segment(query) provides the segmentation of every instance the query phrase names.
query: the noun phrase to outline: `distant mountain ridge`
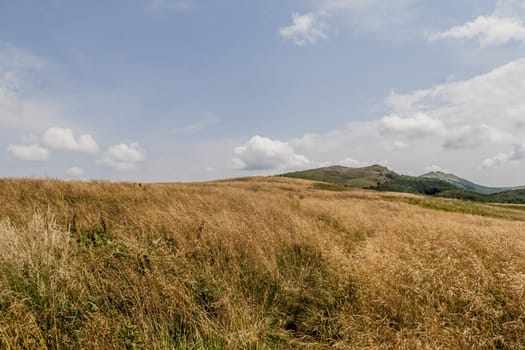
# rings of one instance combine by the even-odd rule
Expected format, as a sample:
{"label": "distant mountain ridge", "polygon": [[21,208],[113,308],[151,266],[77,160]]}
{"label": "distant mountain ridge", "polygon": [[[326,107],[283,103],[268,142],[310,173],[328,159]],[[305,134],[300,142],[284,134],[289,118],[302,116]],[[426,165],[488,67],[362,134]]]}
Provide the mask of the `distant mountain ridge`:
{"label": "distant mountain ridge", "polygon": [[488,187],[476,184],[452,174],[446,174],[442,172],[432,172],[419,176],[411,176],[401,175],[381,165],[373,165],[368,167],[352,168],[341,166],[332,166],[289,173],[280,175],[284,177],[297,178],[334,184],[344,190],[344,187],[419,194],[448,198],[495,203],[502,203],[525,204],[525,186],[519,187]]}
{"label": "distant mountain ridge", "polygon": [[452,174],[448,174],[440,171],[430,172],[426,174],[420,176],[420,177],[436,179],[441,180],[467,190],[471,190],[481,194],[494,194],[503,192],[508,191],[516,190],[525,189],[525,186],[513,187],[488,187],[476,184],[470,181]]}

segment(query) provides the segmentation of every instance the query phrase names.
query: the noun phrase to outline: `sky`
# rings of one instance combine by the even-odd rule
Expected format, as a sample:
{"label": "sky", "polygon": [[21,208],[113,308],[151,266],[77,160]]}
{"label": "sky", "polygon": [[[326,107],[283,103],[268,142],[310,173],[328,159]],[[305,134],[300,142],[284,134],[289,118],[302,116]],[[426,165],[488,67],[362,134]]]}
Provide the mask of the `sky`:
{"label": "sky", "polygon": [[497,186],[525,185],[525,0],[314,0],[115,0],[93,1],[67,0],[0,0],[0,177],[21,177],[152,182],[202,181],[232,177],[274,174],[337,164],[357,167],[380,163],[402,174],[415,175],[438,170],[455,174],[484,185]]}

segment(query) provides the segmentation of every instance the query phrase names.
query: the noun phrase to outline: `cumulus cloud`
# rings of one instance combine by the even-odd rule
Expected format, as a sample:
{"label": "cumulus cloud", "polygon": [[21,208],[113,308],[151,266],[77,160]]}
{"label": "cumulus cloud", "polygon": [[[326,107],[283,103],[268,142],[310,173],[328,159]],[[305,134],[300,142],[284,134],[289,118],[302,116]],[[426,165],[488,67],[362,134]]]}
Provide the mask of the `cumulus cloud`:
{"label": "cumulus cloud", "polygon": [[237,155],[233,160],[233,164],[236,169],[243,170],[259,170],[282,169],[293,169],[307,166],[311,163],[306,157],[296,154],[290,143],[275,140],[257,135],[249,140],[246,144],[235,148],[233,152]]}
{"label": "cumulus cloud", "polygon": [[85,134],[76,138],[72,130],[65,128],[53,127],[46,130],[43,136],[44,145],[50,148],[59,150],[74,151],[94,154],[98,152],[99,147],[91,135]]}
{"label": "cumulus cloud", "polygon": [[446,169],[436,165],[431,165],[424,168],[424,170],[425,173],[435,172],[450,173],[450,170]]}
{"label": "cumulus cloud", "polygon": [[391,115],[383,117],[380,121],[380,126],[381,132],[385,134],[390,133],[394,133],[403,134],[412,137],[419,137],[431,135],[437,135],[444,134],[446,131],[445,127],[442,121],[431,117],[422,113],[417,113],[412,117],[403,118],[397,115]]}
{"label": "cumulus cloud", "polygon": [[147,157],[144,149],[142,149],[138,143],[125,144],[124,142],[119,144],[110,146],[107,150],[97,162],[119,171],[125,171],[136,170],[139,163],[145,161]]}
{"label": "cumulus cloud", "polygon": [[293,24],[287,27],[283,27],[278,30],[282,38],[289,40],[300,46],[304,46],[307,44],[315,44],[318,40],[327,39],[326,28],[326,24],[321,19],[319,14],[313,13],[308,13],[301,15],[297,13],[292,13],[292,20]]}
{"label": "cumulus cloud", "polygon": [[[441,146],[451,152],[462,152],[456,157],[462,157],[466,162],[478,160],[471,165],[474,169],[481,161],[480,169],[494,168],[516,160],[519,152],[505,152],[504,150],[522,142],[525,129],[525,59],[519,59],[497,68],[487,73],[465,80],[446,83],[422,90],[418,90],[408,94],[400,94],[392,93],[386,100],[386,105],[391,108],[394,114],[411,115],[423,113],[433,119],[441,122],[447,132],[437,136],[442,137]],[[488,158],[486,153],[489,148],[497,155]],[[420,147],[430,147],[414,141],[413,148]]]}
{"label": "cumulus cloud", "polygon": [[80,177],[84,175],[84,169],[80,167],[76,166],[72,167],[71,167],[66,170],[66,174],[73,177]]}
{"label": "cumulus cloud", "polygon": [[7,147],[8,152],[12,154],[15,157],[23,160],[34,161],[45,161],[49,160],[49,151],[45,148],[37,144],[25,145],[16,145],[12,144]]}
{"label": "cumulus cloud", "polygon": [[[325,133],[314,134],[310,133],[287,142],[295,152],[305,156],[311,162],[309,166],[327,161],[335,165],[350,154],[352,159],[358,159],[365,164],[370,164],[375,159],[385,159],[385,150],[398,152],[389,152],[388,157],[395,170],[417,173],[430,164],[435,164],[472,177],[485,176],[476,171],[482,161],[484,169],[510,162],[517,162],[519,152],[514,151],[510,154],[513,145],[522,143],[525,132],[525,59],[520,59],[509,63],[486,73],[464,80],[444,83],[432,87],[403,94],[393,93],[384,100],[390,114],[384,117],[368,121],[348,123]],[[504,174],[507,179],[518,175]]]}
{"label": "cumulus cloud", "polygon": [[517,162],[525,159],[525,144],[518,144],[514,146],[513,151],[506,153],[500,153],[493,157],[485,159],[480,165],[480,169],[486,169],[495,168],[509,162]]}
{"label": "cumulus cloud", "polygon": [[520,59],[497,68],[487,73],[466,80],[443,84],[424,90],[419,90],[409,94],[402,95],[393,93],[386,101],[387,105],[396,113],[414,114],[420,112],[424,113],[433,118],[441,121],[451,129],[460,129],[466,126],[483,125],[492,127],[506,134],[515,134],[515,129],[522,129],[525,125],[525,59]]}
{"label": "cumulus cloud", "polygon": [[445,31],[436,33],[430,36],[430,40],[450,39],[469,40],[478,40],[480,47],[493,46],[499,46],[507,44],[510,42],[516,42],[525,43],[525,6],[522,1],[510,0],[500,0],[496,2],[496,7],[493,13],[489,15],[480,16],[473,20],[460,25],[455,26]]}
{"label": "cumulus cloud", "polygon": [[490,158],[484,159],[479,168],[482,170],[499,167],[500,166],[504,163],[508,162],[509,158],[508,154],[502,153],[500,153],[495,156]]}

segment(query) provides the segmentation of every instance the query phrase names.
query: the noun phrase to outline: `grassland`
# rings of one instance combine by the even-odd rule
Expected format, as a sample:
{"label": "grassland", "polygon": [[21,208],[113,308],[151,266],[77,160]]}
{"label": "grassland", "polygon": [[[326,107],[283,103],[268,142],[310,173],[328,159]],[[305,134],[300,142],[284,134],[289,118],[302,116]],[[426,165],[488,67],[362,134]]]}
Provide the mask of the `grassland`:
{"label": "grassland", "polygon": [[342,166],[332,166],[284,174],[279,176],[284,177],[317,181],[316,187],[338,186],[342,187],[364,189],[370,189],[385,192],[394,192],[420,194],[436,197],[457,199],[467,201],[489,203],[525,204],[525,191],[522,187],[504,188],[491,188],[478,185],[454,175],[435,172],[416,177],[412,176],[400,175],[379,164],[361,168],[350,168]]}
{"label": "grassland", "polygon": [[402,349],[522,349],[525,343],[525,212],[521,206],[501,206],[403,194],[324,187],[308,181],[282,178],[254,178],[198,184],[147,184],[21,180],[0,180],[0,349]]}

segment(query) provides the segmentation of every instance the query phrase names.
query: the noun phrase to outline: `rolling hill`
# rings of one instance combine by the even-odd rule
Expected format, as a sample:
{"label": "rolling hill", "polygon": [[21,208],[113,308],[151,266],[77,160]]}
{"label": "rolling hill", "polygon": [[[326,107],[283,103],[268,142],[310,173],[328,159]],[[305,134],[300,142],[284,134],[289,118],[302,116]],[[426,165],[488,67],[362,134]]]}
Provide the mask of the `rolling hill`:
{"label": "rolling hill", "polygon": [[325,182],[352,188],[370,189],[374,190],[428,195],[432,196],[490,203],[502,203],[521,204],[525,203],[525,189],[521,187],[505,188],[495,188],[482,186],[454,175],[437,172],[429,173],[418,177],[401,175],[385,167],[378,165],[374,165],[363,168],[351,168],[340,166],[334,166],[284,174],[280,176]]}
{"label": "rolling hill", "polygon": [[384,166],[378,165],[373,165],[367,167],[357,168],[353,168],[341,166],[333,166],[325,167],[303,171],[289,173],[280,175],[284,177],[304,179],[309,180],[326,182],[353,188],[368,188],[381,185],[395,178],[399,177],[399,175]]}
{"label": "rolling hill", "polygon": [[483,194],[489,194],[487,195],[508,191],[524,189],[525,187],[487,187],[480,185],[474,183],[470,181],[452,174],[447,174],[443,172],[431,172],[426,174],[420,176],[420,177],[441,180],[449,183],[461,188]]}

